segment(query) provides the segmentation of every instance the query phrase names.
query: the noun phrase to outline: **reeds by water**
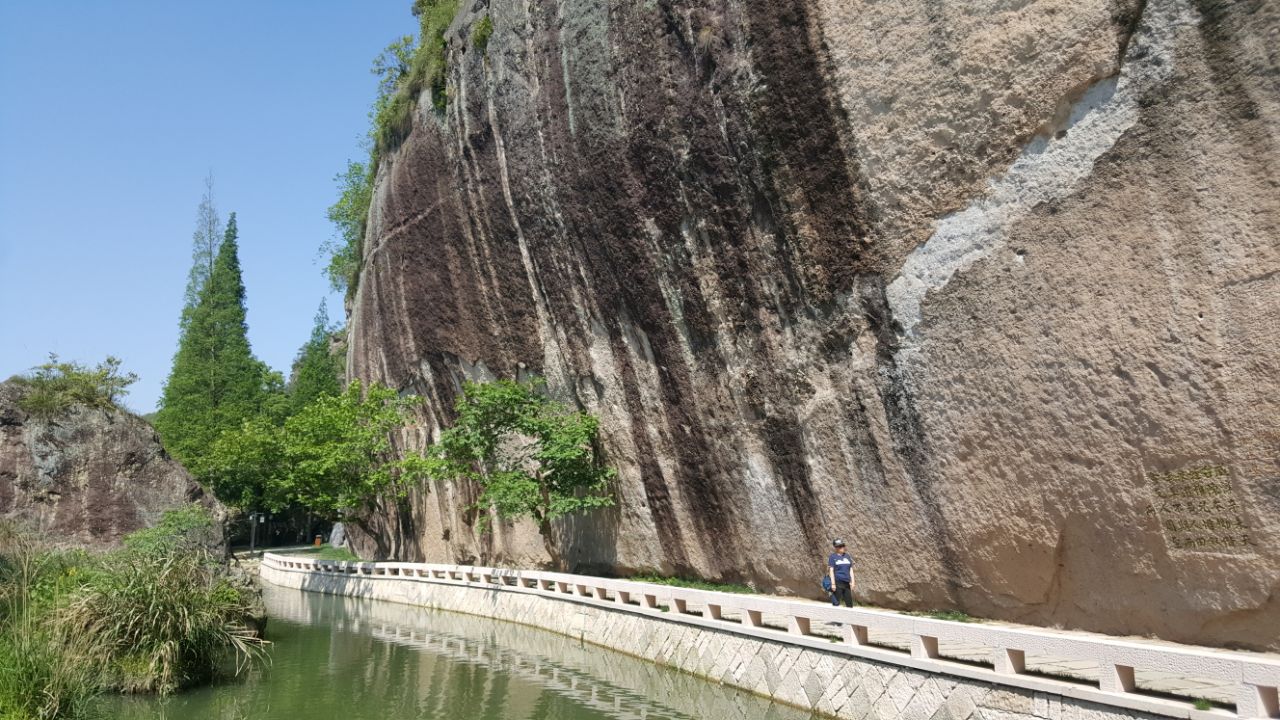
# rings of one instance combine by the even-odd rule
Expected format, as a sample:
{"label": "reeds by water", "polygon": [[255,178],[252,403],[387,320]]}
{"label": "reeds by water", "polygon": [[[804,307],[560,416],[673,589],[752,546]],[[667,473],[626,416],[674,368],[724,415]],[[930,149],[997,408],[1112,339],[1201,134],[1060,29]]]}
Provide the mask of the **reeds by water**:
{"label": "reeds by water", "polygon": [[0,527],[0,720],[79,720],[96,717],[94,707],[97,696],[107,691],[169,693],[209,681],[222,674],[237,674],[263,654],[263,643],[252,628],[253,601],[247,592],[229,582],[220,562],[205,549],[182,543],[147,543],[100,555],[46,548],[12,527]]}

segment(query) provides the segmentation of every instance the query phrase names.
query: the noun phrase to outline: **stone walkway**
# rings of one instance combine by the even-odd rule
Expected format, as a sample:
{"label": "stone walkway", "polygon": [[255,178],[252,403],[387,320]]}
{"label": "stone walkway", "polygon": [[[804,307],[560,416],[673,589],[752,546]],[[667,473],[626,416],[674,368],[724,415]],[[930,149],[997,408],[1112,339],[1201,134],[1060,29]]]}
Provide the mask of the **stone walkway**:
{"label": "stone walkway", "polygon": [[[1194,700],[1202,698],[1219,705],[1231,706],[1235,701],[1233,685],[1205,678],[1188,677],[1172,673],[1137,669],[1135,673],[1136,687],[1142,692]],[[1026,673],[1068,679],[1096,684],[1099,679],[1099,669],[1095,662],[1079,661],[1043,656],[1026,655],[1025,660]],[[991,667],[990,649],[982,646],[941,642],[939,646],[940,658]],[[869,644],[900,651],[906,654],[910,652],[910,640],[909,635],[871,631],[868,636]],[[1081,631],[1056,630],[991,620],[980,620],[983,625],[1012,628],[1032,628],[1042,632],[1058,632],[1064,635],[1078,636],[1095,634]],[[835,623],[815,623],[810,630],[813,635],[830,637],[834,641],[842,641],[843,629]],[[787,627],[785,617],[765,614],[762,619],[766,626],[785,631]],[[1143,643],[1177,646],[1177,644],[1146,638],[1128,637],[1124,640]],[[743,622],[739,615],[725,608],[723,618]],[[688,610],[700,613],[705,612],[705,608],[690,605]],[[796,597],[770,596],[794,602]]]}
{"label": "stone walkway", "polygon": [[[1138,668],[1134,671],[1136,690],[1143,693],[1187,700],[1205,699],[1216,705],[1231,708],[1236,701],[1234,683]],[[1025,674],[1072,680],[1097,686],[1099,680],[1099,668],[1096,662],[1027,654],[1025,658]],[[940,659],[992,668],[991,650],[985,646],[940,641],[937,649]],[[869,645],[910,654],[911,635],[903,633],[893,633],[871,629],[868,635]],[[1017,629],[1026,629],[1078,638],[1086,636],[1116,639],[1110,636],[1081,631],[1061,630],[990,620],[976,620],[984,626]],[[816,622],[810,628],[810,635],[829,638],[834,642],[843,642],[843,628],[836,623]],[[767,627],[787,632],[787,617],[765,613],[760,620]],[[1125,641],[1143,644],[1188,647],[1175,643],[1139,637],[1123,637]],[[722,607],[723,619],[742,623],[744,619],[738,611]],[[705,615],[706,607],[691,603],[685,610],[693,614]],[[793,602],[803,599],[792,596],[764,595],[769,598]],[[866,606],[867,610],[890,613],[894,611]],[[1275,654],[1260,654],[1261,657],[1276,658]]]}

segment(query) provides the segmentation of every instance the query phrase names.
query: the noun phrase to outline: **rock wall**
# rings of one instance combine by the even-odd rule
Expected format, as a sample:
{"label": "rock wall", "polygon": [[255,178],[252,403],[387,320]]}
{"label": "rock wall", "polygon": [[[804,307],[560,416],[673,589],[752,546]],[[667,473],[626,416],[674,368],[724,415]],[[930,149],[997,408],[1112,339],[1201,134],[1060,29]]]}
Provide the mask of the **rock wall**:
{"label": "rock wall", "polygon": [[[221,516],[223,509],[196,484],[184,467],[165,453],[153,428],[140,418],[123,411],[76,407],[59,417],[47,420],[30,416],[17,405],[24,390],[13,383],[0,383],[0,520],[14,521],[39,533],[48,542],[67,545],[112,546],[126,534],[155,524],[164,512],[191,502],[203,502]],[[221,544],[220,526],[214,540]]]}
{"label": "rock wall", "polygon": [[[768,590],[811,592],[833,534],[851,539],[863,598],[895,607],[958,607],[978,616],[1280,650],[1280,643],[1280,269],[1280,6],[1258,0],[987,0],[959,3],[822,0],[654,0],[639,2],[484,0],[464,7],[449,34],[448,106],[441,116],[424,97],[410,138],[380,166],[359,286],[350,310],[349,374],[423,395],[422,421],[405,443],[424,445],[447,419],[462,379],[545,375],[554,394],[600,416],[607,458],[619,471],[617,509],[560,528],[575,569],[624,573],[639,569],[753,582]],[[363,546],[371,553],[409,559],[538,562],[544,558],[534,529],[517,523],[485,536],[464,514],[475,488],[425,486]],[[484,51],[472,45],[470,25],[488,13],[495,31]]]}

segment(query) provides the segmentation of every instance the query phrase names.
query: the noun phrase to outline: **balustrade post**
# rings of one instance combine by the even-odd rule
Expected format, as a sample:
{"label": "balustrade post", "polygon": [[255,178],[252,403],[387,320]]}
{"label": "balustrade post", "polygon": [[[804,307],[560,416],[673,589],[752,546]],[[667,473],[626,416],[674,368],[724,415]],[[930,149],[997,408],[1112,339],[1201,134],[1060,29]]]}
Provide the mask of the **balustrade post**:
{"label": "balustrade post", "polygon": [[1259,685],[1245,682],[1238,688],[1236,707],[1238,717],[1244,719],[1252,719],[1261,718],[1265,719],[1280,718],[1280,694],[1277,687]]}
{"label": "balustrade post", "polygon": [[1099,686],[1102,691],[1121,693],[1133,692],[1135,686],[1134,667],[1103,662],[1100,666],[1100,679]]}
{"label": "balustrade post", "polygon": [[911,636],[910,652],[911,656],[916,658],[935,659],[938,657],[938,639],[935,637],[916,634]]}
{"label": "balustrade post", "polygon": [[795,635],[807,636],[811,634],[811,622],[809,618],[792,615],[788,616],[788,633]]}
{"label": "balustrade post", "polygon": [[869,644],[868,639],[868,629],[866,626],[850,624],[845,626],[844,631],[845,641],[851,645],[860,646],[865,646]]}
{"label": "balustrade post", "polygon": [[1020,674],[1025,672],[1025,651],[998,647],[993,649],[993,667],[996,672],[1002,674]]}

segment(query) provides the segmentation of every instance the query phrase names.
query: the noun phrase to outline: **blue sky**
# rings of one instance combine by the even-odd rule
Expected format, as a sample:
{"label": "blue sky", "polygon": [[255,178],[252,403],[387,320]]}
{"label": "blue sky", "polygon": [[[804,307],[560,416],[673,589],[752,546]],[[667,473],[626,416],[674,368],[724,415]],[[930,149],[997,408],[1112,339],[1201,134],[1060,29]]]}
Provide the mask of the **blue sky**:
{"label": "blue sky", "polygon": [[141,413],[153,410],[176,348],[177,324],[191,256],[191,239],[205,175],[213,171],[220,214],[236,211],[248,305],[249,336],[257,356],[284,372],[309,333],[318,302],[328,296],[331,317],[341,317],[341,299],[330,294],[317,259],[317,248],[334,233],[324,214],[336,195],[333,177],[349,159],[364,159],[361,143],[377,81],[368,71],[372,60],[390,41],[415,29],[409,0],[357,0],[175,2],[128,0],[65,2],[0,0],[0,380],[42,362],[49,352],[91,364],[113,353],[141,377],[125,403]]}

